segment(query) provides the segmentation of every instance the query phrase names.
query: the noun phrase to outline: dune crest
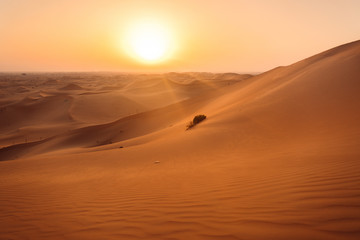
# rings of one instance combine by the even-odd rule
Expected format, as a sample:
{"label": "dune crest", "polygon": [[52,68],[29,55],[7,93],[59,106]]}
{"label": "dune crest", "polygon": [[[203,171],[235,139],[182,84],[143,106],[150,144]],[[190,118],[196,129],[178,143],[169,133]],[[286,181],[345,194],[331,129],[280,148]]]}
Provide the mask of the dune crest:
{"label": "dune crest", "polygon": [[[0,220],[3,224],[0,230],[0,239],[23,239],[29,237],[36,239],[224,239],[322,239],[326,240],[359,239],[360,235],[360,161],[360,81],[360,40],[321,53],[288,66],[277,68],[259,75],[243,79],[236,74],[186,73],[169,73],[159,76],[121,76],[122,84],[111,80],[105,84],[119,88],[96,94],[84,95],[59,91],[55,87],[47,91],[53,95],[36,99],[26,99],[23,92],[20,99],[14,98],[0,114],[12,120],[24,109],[39,108],[43,105],[52,108],[62,102],[62,108],[44,121],[63,125],[64,129],[46,138],[32,142],[6,145],[17,133],[11,132],[12,124],[25,136],[29,131],[33,134],[37,131],[19,122],[1,124],[9,133],[0,140],[4,147],[0,151],[0,172],[2,179],[0,183]],[[92,112],[85,106],[98,108],[96,101],[116,105],[116,101],[125,101],[128,106],[141,109],[125,115],[120,108],[112,115],[96,123],[96,116],[88,116]],[[186,124],[198,114],[205,114],[207,118],[190,131],[186,131]],[[102,85],[91,81],[84,91],[100,91]],[[112,107],[96,111],[99,115],[105,115]],[[161,104],[156,94],[162,97],[167,104]],[[37,123],[42,119],[25,119]],[[73,117],[65,121],[66,113]],[[146,92],[147,87],[156,93]],[[71,102],[64,103],[71,96]]]}
{"label": "dune crest", "polygon": [[66,90],[64,91],[71,90],[83,90],[83,88],[78,85],[74,83],[69,83],[69,84],[61,88],[58,89],[61,90]]}

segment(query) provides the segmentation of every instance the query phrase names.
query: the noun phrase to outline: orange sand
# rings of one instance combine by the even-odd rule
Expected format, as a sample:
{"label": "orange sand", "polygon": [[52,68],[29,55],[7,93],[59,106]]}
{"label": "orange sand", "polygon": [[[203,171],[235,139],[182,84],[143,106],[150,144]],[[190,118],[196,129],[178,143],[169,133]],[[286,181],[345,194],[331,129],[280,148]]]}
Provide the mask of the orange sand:
{"label": "orange sand", "polygon": [[[250,239],[360,239],[360,40],[332,49],[286,67],[280,67],[253,77],[247,75],[196,73],[172,73],[159,75],[75,74],[30,74],[23,76],[16,74],[1,74],[0,109],[0,178],[0,239],[217,239],[221,240]],[[186,132],[186,125],[196,114],[205,114],[208,119]]]}

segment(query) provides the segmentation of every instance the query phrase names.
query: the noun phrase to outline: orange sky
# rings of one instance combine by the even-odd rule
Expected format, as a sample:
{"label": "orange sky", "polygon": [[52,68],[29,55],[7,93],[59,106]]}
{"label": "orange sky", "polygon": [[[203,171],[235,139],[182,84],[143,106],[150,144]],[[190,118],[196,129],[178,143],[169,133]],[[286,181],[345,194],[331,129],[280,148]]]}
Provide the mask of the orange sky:
{"label": "orange sky", "polygon": [[[360,39],[360,0],[304,0],[300,1],[284,0],[254,0],[250,1],[234,0],[160,1],[90,0],[0,0],[0,71],[137,71],[141,72],[156,71],[206,71],[221,72],[225,71],[242,72],[255,72],[264,71],[280,65],[287,65],[324,50],[348,42]],[[176,42],[177,50],[168,60],[158,64],[148,65],[131,58],[121,46],[125,31],[133,22],[145,18],[160,21],[173,32]]]}

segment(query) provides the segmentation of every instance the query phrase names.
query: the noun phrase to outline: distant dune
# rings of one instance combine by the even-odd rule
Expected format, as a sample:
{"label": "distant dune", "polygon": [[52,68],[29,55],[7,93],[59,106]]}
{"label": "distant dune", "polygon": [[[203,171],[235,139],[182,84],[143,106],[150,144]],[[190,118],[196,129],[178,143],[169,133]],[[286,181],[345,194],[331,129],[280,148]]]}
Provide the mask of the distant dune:
{"label": "distant dune", "polygon": [[[222,74],[204,73],[171,73],[151,75],[87,76],[73,83],[63,80],[55,86],[36,86],[35,82],[16,80],[11,83],[29,90],[8,97],[7,92],[15,91],[13,85],[3,85],[0,103],[0,127],[2,134],[0,138],[0,223],[0,239],[219,239],[223,240],[246,239],[360,239],[360,67],[360,40],[329,50],[288,66],[276,68],[256,76],[227,73]],[[208,118],[190,130],[186,130],[186,125],[196,114],[205,114]]]}
{"label": "distant dune", "polygon": [[83,90],[83,88],[76,84],[72,83],[69,84],[61,88],[58,89],[60,90]]}

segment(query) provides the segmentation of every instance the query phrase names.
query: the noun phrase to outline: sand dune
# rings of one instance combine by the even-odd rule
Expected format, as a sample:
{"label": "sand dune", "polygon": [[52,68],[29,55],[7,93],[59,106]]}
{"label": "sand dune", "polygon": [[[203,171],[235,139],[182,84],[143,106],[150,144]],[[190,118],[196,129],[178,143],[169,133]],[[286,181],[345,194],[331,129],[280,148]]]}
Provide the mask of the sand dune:
{"label": "sand dune", "polygon": [[4,107],[1,113],[0,128],[3,133],[13,130],[25,125],[41,125],[45,123],[68,123],[71,119],[67,112],[70,105],[72,101],[72,98],[66,95],[55,95],[57,96],[37,97],[26,97],[20,101],[16,103],[8,105]]}
{"label": "sand dune", "polygon": [[[51,108],[51,103],[69,96],[73,97],[71,111],[65,106],[50,118],[44,118],[44,123],[62,121],[65,113],[71,113],[73,127],[40,141],[11,145],[0,150],[1,165],[0,198],[0,238],[9,239],[266,239],[360,239],[360,161],[360,107],[360,69],[360,40],[332,49],[286,67],[281,67],[229,86],[223,84],[204,90],[197,96],[191,92],[199,85],[215,86],[237,77],[231,74],[219,75],[187,73],[184,80],[178,73],[169,73],[167,79],[148,81],[140,78],[138,85],[132,80],[114,92],[88,95],[76,95],[66,92],[64,96],[54,90],[54,96],[36,100],[24,99],[8,107],[13,111],[4,115],[7,119],[16,119],[15,110],[34,105],[38,109]],[[129,105],[139,108],[140,92],[146,95],[145,87],[153,88],[168,101],[165,85],[170,85],[174,95],[183,92],[184,96],[170,99],[169,104],[152,108],[147,105],[139,113],[123,116],[111,122],[91,125],[84,120],[91,111],[82,106],[88,101],[95,109],[97,100],[109,105],[124,101]],[[185,131],[186,124],[196,114],[205,114],[209,117],[191,130]],[[189,94],[181,84],[190,84]],[[1,127],[10,131],[11,127],[1,123]],[[99,89],[95,82],[92,90]],[[11,160],[17,154],[16,160]]]}
{"label": "sand dune", "polygon": [[61,88],[58,89],[60,90],[83,90],[83,88],[76,84],[72,83],[69,84]]}
{"label": "sand dune", "polygon": [[[115,141],[123,140],[160,129],[164,124],[156,125],[164,121],[168,124],[169,119],[165,118],[160,121],[154,118],[156,128],[141,127],[131,128],[125,136],[118,136],[118,131],[124,131],[121,122],[138,122],[142,115],[121,119],[129,116],[147,112],[145,115],[151,115],[151,111],[160,108],[191,98],[196,95],[203,95],[209,92],[217,92],[214,88],[225,87],[229,85],[213,79],[213,75],[209,80],[200,76],[204,74],[196,75],[198,79],[187,83],[178,83],[179,74],[170,78],[164,77],[166,75],[134,75],[125,80],[125,84],[119,84],[118,81],[123,80],[123,76],[119,79],[109,80],[108,84],[119,87],[112,91],[104,91],[102,87],[98,87],[100,81],[107,82],[108,75],[106,74],[95,79],[91,76],[84,76],[86,81],[91,83],[87,90],[78,88],[74,83],[66,84],[67,88],[58,88],[52,84],[50,88],[46,85],[39,85],[32,83],[27,87],[35,90],[22,98],[22,94],[5,105],[0,113],[2,121],[0,126],[3,131],[4,135],[0,137],[0,144],[4,147],[12,147],[8,149],[3,149],[2,160],[23,156],[23,152],[28,153],[39,153],[35,148],[39,148],[39,144],[33,142],[41,142],[40,152],[54,150],[53,146],[47,150],[42,146],[46,143],[62,140],[64,142],[77,136],[79,132],[84,132],[84,136],[88,134],[79,128],[92,126],[92,130],[98,137],[85,138],[84,141],[74,140],[75,146],[87,147],[108,144]],[[70,144],[55,144],[57,149],[67,148]],[[102,134],[98,129],[102,129],[112,134]],[[240,76],[241,80],[249,79],[249,75]],[[171,107],[160,111],[166,114]],[[69,78],[72,82],[75,77],[70,74]],[[24,84],[22,78],[17,85]],[[235,79],[230,85],[239,82]],[[179,108],[175,107],[175,112],[179,112]],[[98,124],[104,124],[110,127],[105,127]],[[20,118],[25,114],[28,118]],[[18,149],[15,145],[22,146]],[[42,76],[39,80],[44,81]],[[66,78],[61,81],[67,82]],[[11,80],[16,82],[17,78]],[[84,85],[80,80],[76,80]],[[111,124],[106,123],[119,122]],[[213,85],[208,87],[202,86]],[[76,89],[80,91],[72,91]]]}

